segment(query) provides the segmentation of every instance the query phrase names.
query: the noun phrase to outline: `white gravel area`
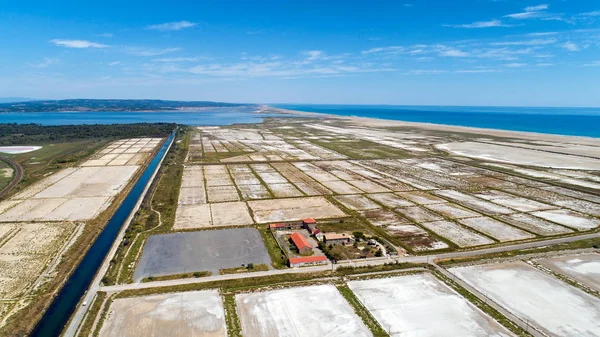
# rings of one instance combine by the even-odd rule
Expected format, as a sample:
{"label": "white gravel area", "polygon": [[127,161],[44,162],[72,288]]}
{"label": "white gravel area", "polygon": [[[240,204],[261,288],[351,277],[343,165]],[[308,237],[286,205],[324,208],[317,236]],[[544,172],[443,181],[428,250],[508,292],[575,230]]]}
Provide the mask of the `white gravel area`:
{"label": "white gravel area", "polygon": [[567,337],[600,336],[600,299],[568,284],[521,261],[453,268],[450,271],[455,274],[469,284],[522,319],[527,321],[536,326],[547,334],[553,336]]}
{"label": "white gravel area", "polygon": [[588,230],[596,228],[600,225],[600,220],[591,218],[579,213],[573,211],[562,209],[557,210],[552,210],[536,212],[530,213],[539,217],[559,224],[579,230]]}
{"label": "white gravel area", "polygon": [[99,335],[103,337],[115,336],[142,337],[159,337],[163,336],[182,337],[227,337],[227,331],[223,303],[217,290],[186,292],[118,299],[111,304],[109,314],[103,325]]}
{"label": "white gravel area", "polygon": [[358,281],[352,281],[347,284],[385,330],[393,337],[437,337],[441,336],[480,337],[505,337],[514,335],[509,331],[442,282],[428,273],[415,275]]}
{"label": "white gravel area", "polygon": [[502,242],[520,240],[536,237],[534,235],[501,222],[487,217],[479,217],[477,218],[461,219],[459,222],[480,232],[490,236]]}
{"label": "white gravel area", "polygon": [[237,312],[241,322],[243,335],[248,336],[275,337],[349,337],[365,337],[373,335],[333,284],[315,286],[292,288],[262,292],[240,294],[236,295]]}
{"label": "white gravel area", "polygon": [[366,197],[362,195],[348,195],[334,196],[334,200],[335,199],[346,207],[353,210],[362,210],[375,209],[382,208],[378,204]]}
{"label": "white gravel area", "polygon": [[468,247],[495,243],[491,239],[469,230],[453,222],[447,221],[436,221],[434,222],[430,222],[422,223],[421,225],[441,236],[453,242],[460,247]]}
{"label": "white gravel area", "polygon": [[529,231],[543,236],[563,234],[573,232],[573,230],[528,214],[524,214],[518,213],[519,214],[503,215],[498,217],[508,223],[512,225]]}
{"label": "white gravel area", "polygon": [[574,156],[556,153],[552,153],[535,150],[486,143],[470,142],[458,142],[454,143],[436,145],[437,148],[450,152],[457,155],[488,160],[533,166],[572,169],[595,170],[600,170],[600,160],[591,158]]}
{"label": "white gravel area", "polygon": [[536,260],[536,262],[560,274],[562,274],[580,283],[597,291],[600,291],[600,254],[596,253],[587,253],[576,255],[554,257]]}

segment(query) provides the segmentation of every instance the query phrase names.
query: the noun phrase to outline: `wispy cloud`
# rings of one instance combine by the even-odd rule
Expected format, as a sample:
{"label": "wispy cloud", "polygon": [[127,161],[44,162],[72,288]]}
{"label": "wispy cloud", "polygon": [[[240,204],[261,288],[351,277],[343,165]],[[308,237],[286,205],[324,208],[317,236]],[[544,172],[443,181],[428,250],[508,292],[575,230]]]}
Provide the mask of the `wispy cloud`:
{"label": "wispy cloud", "polygon": [[43,58],[45,59],[41,62],[35,63],[30,63],[26,64],[30,67],[35,68],[46,68],[50,66],[51,65],[60,63],[60,60],[55,58]]}
{"label": "wispy cloud", "polygon": [[181,50],[181,48],[175,48],[153,49],[145,49],[136,47],[132,47],[127,49],[127,53],[134,55],[141,56],[149,57],[150,56],[157,56],[166,54],[176,52]]}
{"label": "wispy cloud", "polygon": [[527,64],[523,63],[509,63],[504,65],[507,67],[510,68],[522,68],[527,66]]}
{"label": "wispy cloud", "polygon": [[470,53],[461,50],[456,48],[443,45],[436,45],[437,48],[439,56],[452,57],[466,57],[470,56]]}
{"label": "wispy cloud", "polygon": [[549,5],[545,4],[538,5],[525,7],[523,12],[515,13],[506,15],[503,17],[519,20],[534,19],[549,20],[566,21],[570,21],[565,19],[561,13],[551,13],[545,10],[549,9]]}
{"label": "wispy cloud", "polygon": [[122,63],[119,61],[116,61],[108,63],[109,66],[114,66],[119,65]]}
{"label": "wispy cloud", "polygon": [[479,21],[467,24],[451,24],[443,25],[447,27],[472,29],[481,28],[502,27],[511,27],[515,25],[504,24],[501,20],[494,19],[496,20],[484,21]]}
{"label": "wispy cloud", "polygon": [[596,61],[595,61],[588,63],[587,63],[582,66],[589,67],[600,67],[600,60]]}
{"label": "wispy cloud", "polygon": [[579,46],[575,43],[569,41],[562,44],[561,43],[561,47],[569,51],[574,52],[580,51],[580,50]]}
{"label": "wispy cloud", "polygon": [[70,48],[84,49],[87,48],[103,48],[110,47],[107,45],[98,43],[85,40],[78,40],[58,39],[54,39],[49,41],[49,42],[61,47]]}
{"label": "wispy cloud", "polygon": [[195,26],[199,24],[197,23],[188,21],[184,20],[185,21],[174,22],[170,22],[159,24],[151,25],[147,27],[147,29],[161,31],[176,31],[181,30],[186,28],[190,28]]}
{"label": "wispy cloud", "polygon": [[103,33],[96,35],[99,37],[110,38],[114,36],[114,34],[112,33]]}
{"label": "wispy cloud", "polygon": [[529,6],[525,8],[526,13],[527,12],[531,12],[540,11],[548,9],[549,6],[546,4],[541,4],[539,5],[533,6]]}
{"label": "wispy cloud", "polygon": [[498,42],[490,43],[490,45],[499,46],[518,46],[522,45],[529,46],[539,46],[553,44],[557,42],[557,40],[555,39],[533,39],[531,40],[510,41],[502,42]]}
{"label": "wispy cloud", "polygon": [[171,58],[160,58],[154,59],[151,61],[157,62],[170,63],[189,62],[194,62],[199,60],[199,58],[195,57],[173,57]]}

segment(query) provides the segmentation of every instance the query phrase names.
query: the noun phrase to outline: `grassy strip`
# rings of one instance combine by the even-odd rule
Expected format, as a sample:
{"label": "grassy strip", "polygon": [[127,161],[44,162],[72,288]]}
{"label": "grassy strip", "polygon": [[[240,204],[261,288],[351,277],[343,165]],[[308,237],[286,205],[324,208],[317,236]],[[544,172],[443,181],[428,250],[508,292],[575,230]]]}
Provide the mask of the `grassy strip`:
{"label": "grassy strip", "polygon": [[126,290],[121,292],[116,297],[123,298],[175,292],[194,291],[198,290],[213,289],[221,287],[229,291],[249,289],[259,287],[282,284],[283,283],[303,281],[319,278],[331,276],[331,272],[327,271],[328,272],[287,274],[273,275],[251,278],[246,278],[226,280],[218,282],[209,282],[175,285],[173,286]]}
{"label": "grassy strip", "polygon": [[232,268],[220,269],[219,272],[220,275],[231,274],[235,274],[251,272],[266,271],[270,270],[269,269],[268,265],[264,264],[260,264],[256,265],[252,265],[254,266],[252,268],[246,267],[238,267]]}
{"label": "grassy strip", "polygon": [[364,306],[356,296],[346,284],[341,285],[336,285],[338,290],[353,308],[356,314],[361,318],[364,323],[372,332],[374,337],[379,337],[390,336],[381,326],[371,314]]}
{"label": "grassy strip", "polygon": [[99,291],[96,294],[95,298],[88,311],[85,320],[81,326],[78,335],[81,336],[89,336],[91,335],[94,322],[103,303],[106,298],[106,292]]}
{"label": "grassy strip", "polygon": [[101,315],[95,328],[93,332],[92,336],[95,337],[99,336],[100,331],[110,311],[110,308],[116,296],[112,295],[106,300],[106,302],[102,311],[100,314]]}
{"label": "grassy strip", "polygon": [[223,294],[224,307],[225,311],[225,316],[227,328],[227,335],[230,337],[242,337],[241,325],[236,309],[235,294],[231,293],[226,293],[228,294]]}
{"label": "grassy strip", "polygon": [[596,248],[596,249],[600,248],[600,238],[595,238],[591,239],[588,239],[553,245],[536,248],[521,250],[517,250],[472,256],[456,258],[443,259],[439,259],[435,261],[438,265],[450,265],[458,263],[465,263],[491,259],[516,257],[517,256],[543,253],[577,249]]}
{"label": "grassy strip", "polygon": [[148,282],[161,281],[179,279],[194,278],[207,277],[212,275],[212,272],[208,271],[198,271],[200,272],[186,273],[169,275],[159,276],[150,276],[141,280],[142,283]]}
{"label": "grassy strip", "polygon": [[486,313],[502,325],[514,333],[518,336],[528,337],[532,336],[530,333],[524,330],[519,326],[514,323],[508,318],[486,303],[484,302],[464,288],[457,283],[447,277],[440,272],[435,270],[431,272],[442,281],[456,291],[470,302]]}
{"label": "grassy strip", "polygon": [[254,226],[260,232],[261,236],[269,254],[272,262],[272,266],[277,269],[283,269],[287,267],[288,262],[287,258],[285,254],[282,250],[277,243],[270,230],[265,227],[267,226]]}
{"label": "grassy strip", "polygon": [[377,272],[381,272],[405,269],[411,268],[422,267],[427,267],[427,264],[421,264],[404,262],[402,263],[395,262],[391,262],[380,265],[371,265],[359,267],[348,266],[338,267],[335,272],[336,275],[341,276],[346,276],[360,274]]}

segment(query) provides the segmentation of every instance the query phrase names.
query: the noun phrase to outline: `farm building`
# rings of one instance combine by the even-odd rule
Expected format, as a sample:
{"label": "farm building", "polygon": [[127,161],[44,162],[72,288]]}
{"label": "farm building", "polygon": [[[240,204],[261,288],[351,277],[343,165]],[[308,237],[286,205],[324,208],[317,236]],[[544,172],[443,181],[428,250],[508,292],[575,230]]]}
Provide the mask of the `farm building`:
{"label": "farm building", "polygon": [[307,256],[309,257],[290,258],[289,261],[290,267],[298,267],[312,265],[326,264],[328,259],[324,256]]}
{"label": "farm building", "polygon": [[352,243],[352,239],[350,235],[344,233],[340,234],[336,233],[325,233],[324,236],[324,243],[329,244],[337,245],[338,244],[342,244],[344,245]]}
{"label": "farm building", "polygon": [[290,237],[291,240],[298,250],[299,254],[304,255],[311,254],[312,252],[312,247],[307,240],[303,235],[297,232],[294,232]]}
{"label": "farm building", "polygon": [[303,223],[274,223],[276,224],[271,224],[269,225],[269,229],[273,231],[276,230],[291,230],[302,229],[303,227]]}

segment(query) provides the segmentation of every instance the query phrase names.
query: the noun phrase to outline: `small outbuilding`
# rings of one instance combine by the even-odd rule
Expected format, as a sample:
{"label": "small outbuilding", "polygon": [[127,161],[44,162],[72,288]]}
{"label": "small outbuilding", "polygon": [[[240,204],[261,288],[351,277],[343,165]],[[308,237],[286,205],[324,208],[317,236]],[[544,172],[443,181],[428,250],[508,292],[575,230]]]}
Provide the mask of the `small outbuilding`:
{"label": "small outbuilding", "polygon": [[325,233],[324,236],[324,243],[329,244],[336,245],[341,244],[345,245],[350,244],[352,243],[352,239],[350,235],[344,233],[340,234],[336,233]]}

